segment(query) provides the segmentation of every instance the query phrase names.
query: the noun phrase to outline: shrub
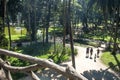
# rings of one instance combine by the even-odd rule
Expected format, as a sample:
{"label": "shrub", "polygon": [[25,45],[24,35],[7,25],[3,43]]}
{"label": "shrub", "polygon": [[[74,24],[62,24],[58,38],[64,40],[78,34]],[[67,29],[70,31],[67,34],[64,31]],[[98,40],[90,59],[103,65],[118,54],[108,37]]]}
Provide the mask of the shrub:
{"label": "shrub", "polygon": [[2,48],[6,48],[8,44],[8,40],[6,39],[4,34],[0,33],[0,47]]}

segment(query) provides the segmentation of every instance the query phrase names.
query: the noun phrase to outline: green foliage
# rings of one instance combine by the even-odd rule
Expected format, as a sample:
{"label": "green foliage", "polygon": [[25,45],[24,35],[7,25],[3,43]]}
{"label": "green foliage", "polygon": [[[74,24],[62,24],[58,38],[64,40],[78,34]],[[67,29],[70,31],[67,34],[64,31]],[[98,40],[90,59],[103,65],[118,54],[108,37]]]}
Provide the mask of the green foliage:
{"label": "green foliage", "polygon": [[54,34],[54,32],[56,36],[62,36],[63,34],[63,27],[50,27],[49,30],[49,34],[50,32],[53,36]]}
{"label": "green foliage", "polygon": [[[24,47],[18,48],[17,47],[16,52],[20,52],[20,54],[23,53],[21,54],[25,54],[40,58],[47,59],[54,59],[52,60],[56,63],[58,63],[69,60],[71,56],[71,50],[69,46],[68,45],[65,49],[65,51],[62,50],[64,50],[62,44],[59,43],[58,45],[58,43],[55,45],[56,49],[54,52],[54,45],[55,44],[51,43],[46,44],[45,42],[43,47],[43,43],[34,43],[32,44]],[[29,61],[24,61],[17,58],[12,57],[8,57],[7,59],[11,64],[13,66],[20,66],[18,67],[23,66],[27,66],[31,64],[32,63],[27,62]],[[12,76],[13,74],[13,77],[15,80],[24,76],[25,76],[25,75],[21,73],[18,73],[14,74],[13,72]],[[77,55],[77,49],[75,49],[75,55]]]}
{"label": "green foliage", "polygon": [[[69,60],[71,56],[71,48],[68,46],[65,47],[65,50],[62,45],[63,44],[56,44],[56,48],[55,52],[48,58],[52,58],[53,59],[55,63],[61,63],[61,62]],[[74,49],[74,54],[77,55],[77,49]]]}
{"label": "green foliage", "polygon": [[[62,62],[70,59],[71,55],[71,51],[70,47],[67,46],[65,49],[65,51],[63,51],[63,47],[62,44],[56,44],[56,50],[54,50],[54,44],[50,43],[48,44],[44,44],[44,45],[43,47],[43,43],[35,43],[21,48],[16,49],[16,52],[20,52],[20,53],[29,55],[34,56],[40,58],[49,59],[49,58],[53,59],[55,63],[58,63],[60,59],[60,62]],[[16,66],[25,66],[31,64],[25,61],[22,61],[22,60],[15,58],[11,57],[7,59],[10,61],[11,65]],[[75,55],[77,55],[77,49],[74,50]]]}
{"label": "green foliage", "polygon": [[[29,42],[30,41],[30,37],[25,35],[21,36],[16,36],[16,39],[15,37],[13,41],[16,42]],[[19,39],[18,40],[18,38],[19,38]]]}
{"label": "green foliage", "polygon": [[[17,58],[11,57],[7,58],[7,59],[11,64],[12,66],[16,66],[21,67],[30,65],[30,63],[26,61],[21,60]],[[14,80],[18,80],[17,79],[27,75],[23,74],[24,73],[12,73],[12,76]]]}
{"label": "green foliage", "polygon": [[2,48],[6,48],[8,44],[8,40],[4,37],[6,36],[0,32],[0,47]]}
{"label": "green foliage", "polygon": [[51,43],[45,44],[47,43],[42,44],[44,43],[33,43],[30,45],[28,45],[24,47],[22,47],[22,52],[23,54],[27,54],[33,56],[41,56],[42,55],[51,54],[51,50],[50,50],[52,46],[51,47]]}
{"label": "green foliage", "polygon": [[88,45],[95,46],[93,47],[98,47],[99,45],[99,43],[93,42],[88,42]]}
{"label": "green foliage", "polygon": [[20,66],[18,67],[22,66],[26,66],[30,64],[31,63],[29,63],[26,61],[21,60],[17,58],[11,57],[9,58],[8,59],[8,60],[11,64],[13,66]]}
{"label": "green foliage", "polygon": [[[64,54],[63,52],[63,48],[62,44],[56,44],[55,47],[55,51],[54,48],[54,44],[51,43],[47,44],[45,44],[45,42],[43,47],[43,43],[39,43],[35,44],[32,44],[22,48],[22,53],[25,54],[26,54],[39,57],[40,58],[44,58],[48,59],[49,58],[53,59],[55,63],[58,63],[59,59],[61,63],[62,62],[65,61],[69,59],[71,54],[71,50],[70,47],[66,47],[65,50]],[[75,55],[77,55],[77,49],[75,49]]]}
{"label": "green foliage", "polygon": [[[112,66],[117,65],[117,62],[115,58],[111,53],[112,52],[104,52],[101,57],[102,62],[108,66],[111,66],[111,63],[114,65]],[[120,54],[116,54],[116,56],[119,62],[120,62]],[[115,68],[113,69],[118,71],[118,67]]]}

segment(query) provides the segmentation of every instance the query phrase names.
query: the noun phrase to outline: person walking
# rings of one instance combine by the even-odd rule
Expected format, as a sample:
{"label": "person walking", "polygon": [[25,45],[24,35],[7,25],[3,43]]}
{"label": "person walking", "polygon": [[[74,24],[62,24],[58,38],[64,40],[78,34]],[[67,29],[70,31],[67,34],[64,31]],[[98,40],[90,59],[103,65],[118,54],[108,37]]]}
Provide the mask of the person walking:
{"label": "person walking", "polygon": [[90,51],[90,58],[92,59],[93,52],[93,48],[91,48]]}
{"label": "person walking", "polygon": [[86,50],[86,58],[90,57],[89,56],[89,47],[87,47]]}
{"label": "person walking", "polygon": [[97,58],[99,58],[100,49],[98,47],[97,52]]}
{"label": "person walking", "polygon": [[96,62],[96,53],[94,56],[94,62]]}

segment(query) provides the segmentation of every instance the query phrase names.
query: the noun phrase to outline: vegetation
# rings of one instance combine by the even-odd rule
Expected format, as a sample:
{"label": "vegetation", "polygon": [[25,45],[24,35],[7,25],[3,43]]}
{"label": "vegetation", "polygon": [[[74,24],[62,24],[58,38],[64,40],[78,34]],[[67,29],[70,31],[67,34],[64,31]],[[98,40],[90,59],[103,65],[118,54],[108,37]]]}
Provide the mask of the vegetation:
{"label": "vegetation", "polygon": [[[113,69],[113,70],[118,71],[120,71],[118,65],[119,67],[119,63],[116,61],[115,57],[110,53],[112,52],[104,52],[102,56],[101,57],[102,62]],[[120,60],[120,55],[119,52],[116,56],[116,57],[118,60],[119,62]]]}
{"label": "vegetation", "polygon": [[[16,27],[10,27],[11,36],[11,40],[14,41],[15,40],[19,40],[21,36],[22,37],[26,36],[26,32],[27,33],[25,28],[22,28],[22,34],[21,31],[18,30],[17,32]],[[8,28],[6,26],[5,29],[4,34],[5,34],[7,39],[9,39],[9,37]]]}
{"label": "vegetation", "polygon": [[[54,53],[54,47],[53,43],[46,44],[45,43],[43,47],[43,43],[34,43],[36,44],[32,44],[24,47],[18,47],[15,51],[19,52],[20,53],[29,55],[40,58],[47,59],[52,59],[55,63],[59,63],[65,61],[67,61],[71,59],[71,51],[70,47],[67,46],[65,49],[65,52],[63,56],[62,53],[62,49],[63,49],[62,45],[58,43],[57,45],[56,43],[56,49]],[[18,59],[18,58],[11,57],[9,58],[8,59],[8,60],[12,66],[27,66],[31,64],[30,62],[29,64],[29,62]],[[20,78],[26,75],[18,73],[17,74],[13,74],[14,77],[12,78],[16,79]],[[77,49],[75,49],[75,55],[77,55]]]}
{"label": "vegetation", "polygon": [[[25,46],[26,47],[19,47],[14,51],[18,51],[17,52],[33,56],[41,58],[50,59],[54,59],[52,60],[56,63],[65,61],[70,59],[71,51],[70,47],[66,47],[64,55],[61,56],[63,47],[62,46],[62,45],[58,43],[57,45],[56,43],[56,49],[54,53],[54,47],[53,43],[46,44],[45,43],[43,47],[43,43],[36,43],[38,44],[34,43],[36,44],[33,43],[33,44]],[[16,58],[9,58],[9,62],[10,61],[12,65],[17,66],[23,66],[23,63],[24,65],[24,66],[29,64],[27,63],[25,63],[25,64],[20,60]],[[77,49],[75,49],[75,55],[77,55]],[[59,60],[60,57],[60,62]]]}
{"label": "vegetation", "polygon": [[[11,26],[10,28],[11,32],[10,30],[12,36],[13,35],[26,35],[27,34],[26,29],[27,28],[22,27],[22,32],[20,27],[13,27]],[[7,37],[9,35],[8,30],[7,26],[6,28],[5,26],[5,31],[4,32]],[[20,29],[17,29],[18,28]]]}
{"label": "vegetation", "polygon": [[[109,49],[112,53],[114,57],[118,55],[117,52],[120,48],[119,49],[120,39],[120,18],[119,20],[120,14],[119,16],[120,10],[120,0],[0,0],[0,48],[3,48],[11,50],[22,52],[24,54],[26,54],[42,58],[47,58],[47,59],[51,58],[57,63],[64,61],[68,59],[71,54],[72,56],[72,62],[74,69],[75,67],[75,61],[74,57],[76,52],[76,50],[74,50],[74,46],[73,41],[76,43],[90,45],[97,47],[100,45],[99,42],[103,42],[107,44]],[[9,58],[11,62],[15,64],[12,65],[20,65],[18,66],[24,65],[19,62],[23,62],[21,60],[14,58]],[[23,28],[23,30],[19,33],[15,32],[14,28],[19,26]],[[37,42],[40,35],[36,37],[37,31],[37,30],[41,30],[41,41]],[[29,42],[32,44],[25,47],[21,47],[23,42]],[[17,44],[21,44],[21,46],[17,46],[16,49],[12,48],[13,41]],[[69,41],[71,48],[66,47],[65,44]],[[107,52],[106,54],[111,60],[111,56],[107,55]],[[10,23],[12,23],[15,27],[11,26]],[[59,38],[62,40],[61,42],[57,39]],[[50,41],[49,39],[49,34],[51,37]],[[32,42],[36,42],[33,45]],[[14,63],[14,61],[18,62]],[[26,61],[25,64],[27,64]],[[57,44],[60,43],[62,44]],[[104,63],[107,64],[109,63]]]}

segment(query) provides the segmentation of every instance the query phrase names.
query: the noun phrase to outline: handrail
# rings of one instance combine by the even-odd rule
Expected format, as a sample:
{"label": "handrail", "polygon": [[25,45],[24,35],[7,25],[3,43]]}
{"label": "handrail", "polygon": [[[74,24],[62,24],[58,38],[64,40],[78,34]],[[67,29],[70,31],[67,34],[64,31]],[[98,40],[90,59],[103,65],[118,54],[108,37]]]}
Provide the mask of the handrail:
{"label": "handrail", "polygon": [[59,73],[60,73],[69,78],[75,80],[88,80],[86,78],[78,73],[77,72],[75,69],[69,66],[65,67],[59,65],[49,61],[50,60],[46,60],[44,59],[38,58],[23,54],[15,52],[2,49],[0,49],[0,54],[3,55],[15,57],[23,60],[31,62],[37,64],[46,68],[47,67],[52,69],[58,72]]}

